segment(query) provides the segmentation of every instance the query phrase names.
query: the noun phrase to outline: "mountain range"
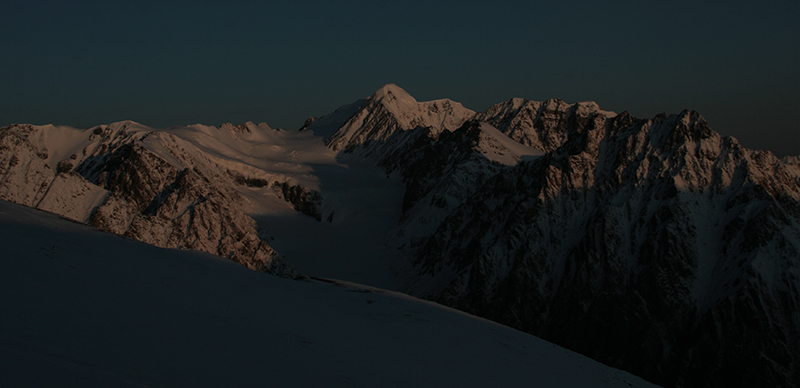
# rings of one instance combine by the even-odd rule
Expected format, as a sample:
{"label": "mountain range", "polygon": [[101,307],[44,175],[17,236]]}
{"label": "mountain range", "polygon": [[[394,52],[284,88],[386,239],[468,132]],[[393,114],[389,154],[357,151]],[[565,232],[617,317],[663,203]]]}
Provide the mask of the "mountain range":
{"label": "mountain range", "polygon": [[397,291],[436,302],[525,331],[661,385],[680,387],[748,385],[800,386],[800,165],[797,158],[777,159],[771,152],[744,149],[734,138],[719,136],[696,111],[642,119],[603,110],[594,102],[567,103],[556,99],[540,102],[514,98],[477,113],[449,99],[421,102],[391,83],[367,97],[319,118],[309,118],[297,132],[252,123],[155,129],[130,121],[81,129],[57,126],[13,125],[0,130],[0,199],[36,208],[159,247],[193,249],[228,258],[248,268],[294,279],[339,279]]}

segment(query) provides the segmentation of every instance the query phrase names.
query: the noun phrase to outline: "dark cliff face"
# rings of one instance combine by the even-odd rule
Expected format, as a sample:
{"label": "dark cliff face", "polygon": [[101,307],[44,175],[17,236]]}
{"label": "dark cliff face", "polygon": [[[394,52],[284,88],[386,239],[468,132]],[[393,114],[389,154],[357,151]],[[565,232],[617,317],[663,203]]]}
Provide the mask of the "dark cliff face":
{"label": "dark cliff face", "polygon": [[545,156],[504,171],[489,179],[478,191],[447,217],[417,253],[418,282],[410,288],[424,291],[427,298],[519,328],[666,386],[729,386],[743,383],[789,385],[798,383],[800,285],[800,214],[798,178],[771,154],[743,150],[734,140],[717,136],[695,112],[636,121],[624,115],[609,120],[591,115],[580,125],[567,126],[568,119],[556,118],[564,131],[563,144]]}
{"label": "dark cliff face", "polygon": [[272,186],[277,195],[292,205],[295,210],[311,217],[318,221],[322,221],[322,214],[321,209],[323,201],[322,195],[318,192],[299,185],[291,185],[287,182],[273,182]]}
{"label": "dark cliff face", "polygon": [[475,149],[479,145],[481,132],[477,121],[469,121],[453,132],[446,131],[438,135],[425,128],[421,128],[396,135],[406,137],[406,144],[402,147],[394,147],[389,154],[383,153],[379,162],[388,173],[398,171],[406,188],[403,204],[403,212],[408,213],[421,200],[425,198],[437,207],[452,207],[442,195],[436,195],[436,187],[445,184],[460,172],[469,172],[477,179],[469,185],[460,184],[464,200],[470,193],[470,189],[475,190],[487,179],[500,171],[499,164],[493,163]]}
{"label": "dark cliff face", "polygon": [[[745,150],[735,139],[719,137],[696,111],[639,120],[624,112],[619,115],[601,111],[595,103],[567,104],[557,99],[540,102],[517,99],[493,106],[454,132],[431,131],[422,127],[363,142],[348,151],[371,159],[391,173],[399,173],[406,187],[398,248],[413,252],[413,268],[401,273],[404,291],[524,330],[667,386],[800,385],[800,314],[800,176],[796,168],[765,152]],[[509,167],[487,160],[479,144],[479,121],[485,121],[518,142],[547,152],[544,156]]]}
{"label": "dark cliff face", "polygon": [[558,149],[567,140],[566,136],[573,132],[586,128],[590,120],[606,118],[600,113],[600,108],[597,104],[592,102],[569,104],[559,99],[552,99],[542,102],[520,99],[513,99],[502,103],[494,105],[487,110],[476,115],[476,120],[488,122],[511,138],[525,145],[548,152]]}

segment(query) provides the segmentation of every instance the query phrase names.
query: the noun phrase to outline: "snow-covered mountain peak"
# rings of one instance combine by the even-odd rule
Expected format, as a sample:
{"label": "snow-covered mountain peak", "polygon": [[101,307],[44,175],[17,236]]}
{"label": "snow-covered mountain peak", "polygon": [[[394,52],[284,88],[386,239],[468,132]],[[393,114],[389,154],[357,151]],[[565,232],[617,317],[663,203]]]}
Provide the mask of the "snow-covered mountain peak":
{"label": "snow-covered mountain peak", "polygon": [[392,83],[390,83],[381,87],[374,93],[370,99],[376,101],[381,101],[388,106],[404,106],[411,107],[417,104],[417,100],[402,88]]}
{"label": "snow-covered mountain peak", "polygon": [[117,132],[123,130],[127,132],[140,132],[144,131],[149,132],[155,130],[154,128],[148,126],[132,120],[126,120],[122,121],[114,122],[104,126],[104,125],[98,126],[103,129],[107,128],[113,132]]}
{"label": "snow-covered mountain peak", "polygon": [[392,84],[387,84],[376,91],[370,98],[366,99],[356,112],[331,136],[327,140],[328,146],[334,150],[349,149],[371,141],[384,141],[396,131],[404,131],[420,127],[428,127],[435,133],[440,133],[445,130],[452,131],[458,128],[465,122],[474,116],[475,112],[466,108],[460,103],[447,99],[419,102],[404,90],[396,85]]}
{"label": "snow-covered mountain peak", "polygon": [[[474,111],[466,108],[460,103],[447,99],[441,99],[419,102],[402,88],[394,84],[387,84],[376,91],[368,101],[369,105],[381,104],[398,119],[405,129],[412,129],[418,126],[429,126],[452,131],[461,126],[465,120],[462,118],[475,115]],[[454,118],[453,122],[459,122],[458,126],[450,122],[447,118]]]}

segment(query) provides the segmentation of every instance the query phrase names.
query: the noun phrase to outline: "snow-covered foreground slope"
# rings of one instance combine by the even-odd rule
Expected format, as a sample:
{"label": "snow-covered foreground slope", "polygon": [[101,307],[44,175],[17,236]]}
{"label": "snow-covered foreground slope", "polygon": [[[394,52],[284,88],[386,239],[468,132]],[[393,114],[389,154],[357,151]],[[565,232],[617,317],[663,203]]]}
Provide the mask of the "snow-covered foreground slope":
{"label": "snow-covered foreground slope", "polygon": [[0,384],[4,386],[148,386],[283,386],[368,387],[449,386],[646,387],[651,385],[630,374],[616,370],[526,334],[434,304],[402,295],[359,286],[283,279],[248,270],[232,262],[205,253],[158,248],[105,233],[38,211],[0,200],[0,243],[3,248],[0,278]]}

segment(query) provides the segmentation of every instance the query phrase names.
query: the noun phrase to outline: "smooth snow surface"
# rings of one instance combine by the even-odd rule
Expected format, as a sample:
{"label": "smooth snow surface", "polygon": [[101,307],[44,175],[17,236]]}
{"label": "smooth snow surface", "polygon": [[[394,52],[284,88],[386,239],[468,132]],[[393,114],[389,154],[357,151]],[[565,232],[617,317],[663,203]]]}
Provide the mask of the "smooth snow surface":
{"label": "smooth snow surface", "polygon": [[286,261],[301,272],[318,277],[345,280],[387,289],[395,289],[395,276],[391,270],[391,264],[383,255],[391,228],[397,224],[402,203],[403,187],[398,179],[390,179],[373,167],[354,162],[345,166],[333,165],[314,165],[314,172],[319,178],[325,197],[322,222],[292,210],[252,215],[263,230],[274,239],[269,244],[281,253]]}
{"label": "smooth snow surface", "polygon": [[507,165],[516,165],[519,161],[544,155],[543,151],[532,148],[515,141],[495,128],[491,124],[481,121],[480,126],[482,133],[492,140],[492,144],[490,149],[481,149],[482,153],[491,160]]}
{"label": "smooth snow surface", "polygon": [[133,387],[211,386],[440,387],[445,386],[652,387],[639,378],[512,329],[404,295],[351,285],[284,279],[246,269],[230,261],[199,252],[162,249],[131,241],[44,213],[3,201],[0,205],[0,240],[3,247],[0,291],[0,387],[38,386]]}

